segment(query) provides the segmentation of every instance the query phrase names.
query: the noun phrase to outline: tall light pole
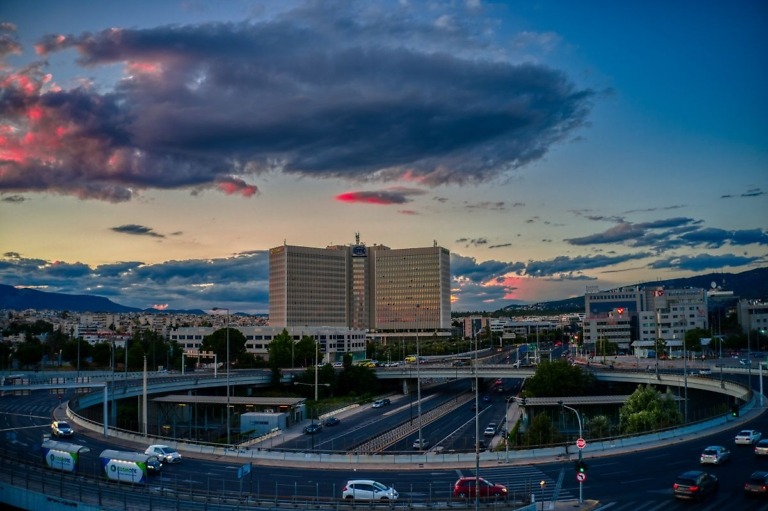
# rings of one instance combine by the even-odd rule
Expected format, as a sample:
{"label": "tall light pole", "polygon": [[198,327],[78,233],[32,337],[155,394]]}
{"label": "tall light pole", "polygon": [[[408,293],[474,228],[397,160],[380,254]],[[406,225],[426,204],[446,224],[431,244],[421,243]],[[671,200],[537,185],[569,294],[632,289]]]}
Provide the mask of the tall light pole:
{"label": "tall light pole", "polygon": [[421,361],[420,357],[419,338],[419,318],[420,304],[416,304],[415,324],[416,336],[416,356],[417,378],[417,411],[418,431],[419,449],[424,451],[424,441],[422,437],[421,398],[420,375],[420,365]]}
{"label": "tall light pole", "polygon": [[[561,401],[557,403],[563,408],[573,411],[576,415],[578,423],[579,429],[579,441],[583,440],[582,424],[580,416],[576,409],[566,405]],[[583,485],[582,481],[579,481],[579,504],[583,503]],[[578,462],[580,468],[582,465],[582,447],[579,447],[578,458]],[[542,507],[543,505],[543,492],[542,494]]]}
{"label": "tall light pole", "polygon": [[226,417],[227,445],[231,445],[230,428],[230,354],[229,322],[230,314],[230,308],[214,307],[212,311],[217,311],[222,310],[226,311]]}

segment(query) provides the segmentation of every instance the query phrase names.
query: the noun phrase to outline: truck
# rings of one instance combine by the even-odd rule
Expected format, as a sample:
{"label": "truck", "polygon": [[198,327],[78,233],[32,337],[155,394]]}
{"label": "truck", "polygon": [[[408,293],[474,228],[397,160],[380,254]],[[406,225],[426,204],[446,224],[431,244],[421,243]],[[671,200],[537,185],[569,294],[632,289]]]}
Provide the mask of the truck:
{"label": "truck", "polygon": [[111,481],[126,482],[134,484],[146,484],[150,465],[157,462],[157,457],[143,453],[130,452],[107,449],[100,454],[100,461],[103,472],[102,473],[105,478]]}
{"label": "truck", "polygon": [[89,452],[91,450],[84,446],[67,442],[45,439],[41,445],[41,450],[44,463],[50,469],[73,473],[77,473],[79,466],[79,457],[81,453]]}

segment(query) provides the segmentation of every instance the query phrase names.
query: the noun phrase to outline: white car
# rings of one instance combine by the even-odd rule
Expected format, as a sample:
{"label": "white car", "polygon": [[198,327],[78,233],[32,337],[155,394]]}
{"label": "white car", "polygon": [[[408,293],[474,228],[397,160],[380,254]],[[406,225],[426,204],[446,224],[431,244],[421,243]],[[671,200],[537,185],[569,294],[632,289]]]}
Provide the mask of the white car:
{"label": "white car", "polygon": [[713,464],[718,465],[726,461],[730,460],[731,454],[730,450],[722,446],[709,446],[703,450],[700,456],[700,464]]}
{"label": "white car", "polygon": [[735,444],[740,445],[752,445],[756,443],[760,440],[762,436],[761,432],[754,430],[742,430],[736,435],[735,440]]}
{"label": "white car", "polygon": [[181,455],[174,449],[166,445],[154,444],[156,445],[151,445],[145,450],[145,454],[150,455],[155,455],[164,463],[180,463],[182,459]]}
{"label": "white car", "polygon": [[484,436],[494,436],[496,432],[496,427],[495,423],[490,423],[485,429],[483,433]]}
{"label": "white car", "polygon": [[378,482],[371,480],[350,480],[345,485],[343,489],[342,498],[346,500],[388,501],[393,501],[398,499],[399,495],[395,489]]}
{"label": "white car", "polygon": [[429,440],[425,439],[421,438],[423,439],[416,439],[413,443],[413,449],[419,450],[423,450],[428,448],[430,444]]}

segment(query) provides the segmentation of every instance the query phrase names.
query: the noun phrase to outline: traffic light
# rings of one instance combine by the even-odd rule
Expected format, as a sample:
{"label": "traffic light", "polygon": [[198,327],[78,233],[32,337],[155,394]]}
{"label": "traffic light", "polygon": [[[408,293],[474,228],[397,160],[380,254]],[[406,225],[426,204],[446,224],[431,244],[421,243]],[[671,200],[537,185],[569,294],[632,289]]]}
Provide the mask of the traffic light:
{"label": "traffic light", "polygon": [[585,461],[583,459],[579,459],[575,461],[575,468],[577,473],[585,473],[587,469],[587,465]]}
{"label": "traffic light", "polygon": [[731,416],[734,417],[739,417],[739,406],[737,405],[732,405],[731,410]]}

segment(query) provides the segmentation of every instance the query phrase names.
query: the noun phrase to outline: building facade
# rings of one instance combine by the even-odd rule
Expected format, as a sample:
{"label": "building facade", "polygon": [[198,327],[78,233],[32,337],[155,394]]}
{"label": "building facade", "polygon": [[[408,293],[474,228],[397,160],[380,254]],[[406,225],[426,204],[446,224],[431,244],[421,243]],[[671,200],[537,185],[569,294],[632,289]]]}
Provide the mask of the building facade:
{"label": "building facade", "polygon": [[318,248],[284,245],[270,249],[270,288],[269,305],[270,325],[277,327],[328,326],[367,330],[379,338],[391,333],[416,332],[440,332],[450,336],[451,320],[450,283],[450,254],[447,249],[437,246],[418,248],[394,249],[381,245],[367,246],[358,240],[353,245],[340,245]]}
{"label": "building facade", "polygon": [[706,330],[709,324],[708,319],[707,294],[705,290],[697,288],[667,289],[659,287],[631,287],[605,291],[588,288],[585,299],[584,342],[598,355],[600,339],[618,345],[620,352],[629,353],[642,357],[652,355],[656,350],[656,339],[662,339],[671,357],[682,356],[686,331],[698,328]]}
{"label": "building facade", "polygon": [[[322,363],[328,363],[341,362],[345,353],[350,353],[354,359],[364,358],[366,349],[366,332],[361,330],[354,330],[342,327],[295,327],[287,329],[295,344],[308,335],[318,341]],[[234,325],[230,328],[238,330],[243,334],[246,340],[246,350],[250,353],[268,360],[269,343],[283,331],[284,327],[262,326],[240,326]],[[199,351],[204,337],[211,335],[220,328],[216,327],[180,327],[172,330],[169,335],[169,340],[177,342],[187,355],[192,357],[199,356]],[[203,360],[211,364],[214,360]]]}

